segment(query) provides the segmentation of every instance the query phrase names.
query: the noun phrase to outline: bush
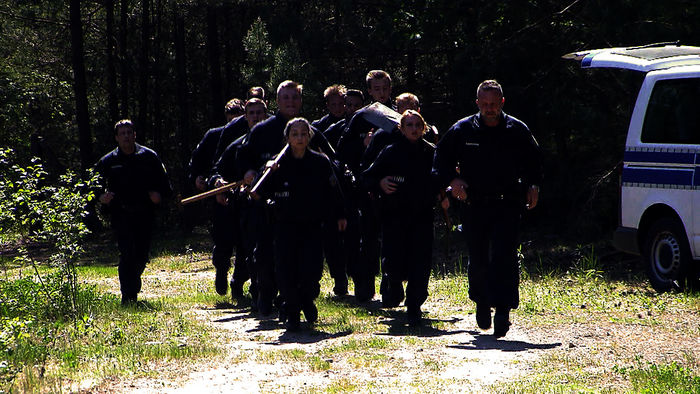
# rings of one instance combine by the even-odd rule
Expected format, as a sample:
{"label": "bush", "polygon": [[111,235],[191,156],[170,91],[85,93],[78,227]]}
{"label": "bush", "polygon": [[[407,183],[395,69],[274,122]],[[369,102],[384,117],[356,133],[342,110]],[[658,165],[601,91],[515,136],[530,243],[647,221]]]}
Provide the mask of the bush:
{"label": "bush", "polygon": [[31,257],[26,247],[20,247],[13,263],[22,267],[32,266],[35,276],[28,278],[23,276],[24,270],[20,270],[20,278],[0,282],[0,295],[3,301],[0,305],[0,382],[11,383],[23,364],[43,364],[59,328],[66,323],[78,324],[99,297],[91,288],[79,288],[75,263],[82,252],[81,244],[88,232],[84,220],[87,214],[86,208],[95,195],[92,191],[96,186],[96,177],[89,173],[86,181],[80,180],[76,174],[69,172],[59,177],[55,185],[49,184],[41,163],[35,159],[26,168],[14,163],[14,152],[10,149],[0,147],[0,233],[5,235],[3,242],[8,240],[7,233],[14,236],[9,239],[21,241],[25,245],[47,244],[52,247],[47,269]]}

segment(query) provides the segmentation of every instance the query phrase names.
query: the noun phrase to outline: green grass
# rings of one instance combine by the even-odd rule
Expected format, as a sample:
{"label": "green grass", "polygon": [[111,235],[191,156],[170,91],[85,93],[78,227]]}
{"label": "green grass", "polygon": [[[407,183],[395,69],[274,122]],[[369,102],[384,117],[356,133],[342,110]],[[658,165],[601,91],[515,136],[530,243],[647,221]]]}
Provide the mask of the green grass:
{"label": "green grass", "polygon": [[619,368],[617,370],[622,376],[628,376],[635,391],[647,393],[662,393],[666,392],[683,393],[696,393],[700,392],[700,377],[691,370],[682,366],[675,362],[668,364],[659,365],[652,363],[643,364],[639,361],[636,366]]}
{"label": "green grass", "polygon": [[[78,270],[88,308],[78,323],[42,321],[25,317],[11,323],[6,317],[0,328],[6,342],[12,339],[13,359],[0,359],[0,389],[20,391],[63,391],[69,382],[100,381],[107,378],[126,379],[152,376],[169,363],[175,365],[220,358],[228,352],[224,335],[194,319],[190,309],[218,307],[229,299],[215,294],[210,278],[196,274],[212,269],[208,253],[181,246],[181,241],[169,241],[158,246],[158,252],[144,273],[144,290],[150,294],[139,308],[123,308],[119,305],[116,255],[98,259],[99,263],[83,262]],[[474,304],[468,298],[467,276],[451,274],[431,277],[428,321],[423,329],[408,329],[403,323],[405,308],[388,310],[360,305],[330,295],[333,283],[326,271],[321,282],[321,295],[317,300],[319,320],[314,329],[321,338],[338,336],[338,340],[317,342],[319,346],[240,352],[231,356],[230,362],[292,363],[295,371],[322,374],[336,369],[339,363],[368,373],[372,377],[389,375],[401,370],[410,370],[415,379],[406,387],[416,391],[439,392],[443,384],[470,384],[457,379],[440,380],[439,375],[449,366],[421,350],[451,345],[449,337],[422,336],[436,330],[453,331],[452,317],[474,313]],[[606,269],[593,248],[579,248],[577,261],[567,269],[553,269],[545,257],[523,270],[520,308],[513,312],[518,325],[539,329],[574,324],[588,325],[603,322],[613,326],[646,326],[661,330],[671,330],[685,336],[700,336],[700,328],[675,317],[700,311],[700,295],[696,293],[655,293],[645,282],[616,280],[605,276]],[[618,368],[606,368],[596,356],[574,358],[555,348],[533,364],[531,372],[512,381],[493,386],[491,392],[596,392],[623,389],[638,391],[650,386],[659,393],[672,386],[698,391],[697,372],[700,368],[694,357],[679,361],[630,363],[628,359],[616,359]],[[396,379],[358,380],[334,378],[326,387],[309,387],[313,392],[384,391],[404,389]],[[5,276],[10,281],[35,275],[30,267],[19,268],[5,265]],[[248,340],[265,343],[278,339],[274,331],[248,336]],[[397,352],[413,354],[414,360],[396,356]]]}

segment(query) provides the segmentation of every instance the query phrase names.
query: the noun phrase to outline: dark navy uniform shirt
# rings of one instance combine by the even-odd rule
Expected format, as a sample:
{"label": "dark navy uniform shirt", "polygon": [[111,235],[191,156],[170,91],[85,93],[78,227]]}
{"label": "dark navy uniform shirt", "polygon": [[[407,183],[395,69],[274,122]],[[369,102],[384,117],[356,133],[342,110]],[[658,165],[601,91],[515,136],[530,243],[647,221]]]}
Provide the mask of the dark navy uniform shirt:
{"label": "dark navy uniform shirt", "polygon": [[[380,196],[383,212],[389,215],[395,215],[430,214],[438,193],[437,184],[431,172],[435,146],[422,139],[414,143],[402,136],[399,140],[383,149],[369,168],[362,173],[362,184],[369,190]],[[385,194],[380,187],[380,180],[387,176],[392,176],[397,188],[393,194]]]}
{"label": "dark navy uniform shirt", "polygon": [[162,198],[168,197],[172,190],[164,167],[158,155],[152,150],[137,143],[135,153],[129,155],[125,154],[118,148],[108,153],[97,162],[96,168],[102,179],[102,184],[106,190],[116,194],[109,206],[112,213],[117,213],[121,209],[132,211],[151,211],[154,207],[147,192],[152,191],[160,192]]}
{"label": "dark navy uniform shirt", "polygon": [[305,223],[320,223],[330,218],[337,220],[345,217],[344,204],[337,180],[328,158],[317,152],[308,149],[301,159],[294,158],[289,149],[279,161],[279,168],[270,174],[265,183],[260,186],[259,193],[263,198],[270,199],[273,203],[273,211],[277,220],[286,222]]}
{"label": "dark navy uniform shirt", "polygon": [[225,126],[220,126],[222,127],[213,128],[207,131],[192,153],[188,167],[189,179],[192,185],[198,176],[208,177],[215,161],[215,154],[218,142]]}
{"label": "dark navy uniform shirt", "polygon": [[321,132],[323,132],[329,127],[335,123],[339,121],[343,120],[343,117],[337,117],[327,114],[320,119],[316,120],[311,123],[312,126]]}
{"label": "dark navy uniform shirt", "polygon": [[468,194],[475,197],[491,197],[503,195],[507,197],[522,198],[526,188],[532,185],[540,185],[542,177],[542,162],[540,148],[527,126],[521,121],[504,113],[497,127],[488,127],[482,123],[480,115],[476,114],[460,120],[451,127],[437,145],[433,169],[434,173],[438,176],[441,186],[446,186],[456,177],[463,179],[468,185]]}

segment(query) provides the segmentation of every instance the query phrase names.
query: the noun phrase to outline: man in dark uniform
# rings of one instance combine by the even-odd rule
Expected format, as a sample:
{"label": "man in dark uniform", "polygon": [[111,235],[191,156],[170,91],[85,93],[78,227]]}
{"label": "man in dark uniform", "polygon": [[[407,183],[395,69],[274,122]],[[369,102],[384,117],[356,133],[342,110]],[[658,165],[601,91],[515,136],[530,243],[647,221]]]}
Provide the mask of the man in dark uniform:
{"label": "man in dark uniform", "polygon": [[[243,285],[250,277],[251,281],[250,292],[255,301],[257,295],[255,278],[251,277],[250,272],[255,272],[252,263],[252,251],[254,246],[251,242],[248,229],[245,225],[249,209],[245,193],[239,193],[236,189],[229,192],[216,195],[217,205],[215,209],[219,217],[213,218],[214,222],[224,220],[230,231],[236,234],[235,240],[236,258],[234,270],[230,283],[232,298],[241,298],[243,294]],[[244,175],[237,164],[237,153],[246,135],[248,135],[253,126],[266,118],[267,110],[265,103],[261,99],[253,98],[247,101],[245,105],[245,115],[236,119],[228,124],[222,132],[217,150],[222,152],[215,155],[218,159],[207,182],[214,188],[242,179]],[[229,257],[224,263],[226,271],[230,268],[230,257],[233,253],[234,243],[234,237],[227,236],[226,241],[218,245]],[[237,136],[235,140],[229,142],[230,139]],[[225,144],[225,149],[220,147]]]}
{"label": "man in dark uniform", "polygon": [[502,111],[504,100],[502,88],[494,79],[481,82],[477,90],[478,113],[462,119],[453,125],[438,144],[434,161],[433,170],[442,186],[450,185],[452,196],[461,202],[460,209],[469,252],[469,296],[476,304],[476,318],[478,326],[485,330],[491,328],[491,307],[495,308],[494,324],[494,336],[503,337],[510,327],[509,311],[519,306],[519,266],[517,257],[518,231],[521,215],[525,208],[532,209],[537,205],[541,178],[541,155],[538,144],[525,124]]}
{"label": "man in dark uniform", "polygon": [[[360,248],[358,262],[356,267],[349,267],[355,283],[355,297],[360,302],[370,301],[375,295],[375,277],[379,272],[379,256],[380,252],[378,212],[374,197],[366,193],[358,193],[356,206],[359,206],[360,218]],[[338,156],[340,161],[347,166],[357,178],[362,171],[361,162],[364,153],[371,139],[374,127],[362,114],[366,107],[356,112],[353,116],[340,139],[338,145]],[[382,70],[371,70],[366,76],[367,89],[374,102],[379,102],[392,109],[391,98],[391,79],[388,73]]]}
{"label": "man in dark uniform", "polygon": [[[214,128],[207,131],[195,149],[192,153],[188,168],[190,181],[194,184],[197,190],[204,191],[207,189],[206,181],[210,173],[212,165],[216,158],[215,154],[220,136],[226,125]],[[237,117],[243,114],[243,109],[241,101],[236,98],[229,100],[225,106],[225,115],[227,124]]]}
{"label": "man in dark uniform", "polygon": [[348,123],[357,110],[363,107],[364,103],[364,95],[361,90],[352,89],[348,89],[345,94],[344,100],[345,102],[345,117],[339,121],[330,125],[325,129],[317,129],[323,132],[324,135],[334,149],[338,150],[338,142]]}
{"label": "man in dark uniform", "polygon": [[[215,241],[214,251],[212,259],[217,270],[217,279],[221,277],[225,279],[231,266],[231,256],[236,248],[236,261],[230,283],[231,289],[231,297],[235,299],[243,297],[243,284],[250,278],[249,267],[246,261],[248,252],[243,239],[247,237],[246,231],[241,228],[241,211],[247,203],[244,195],[242,196],[234,191],[217,194],[212,221],[216,230],[214,234]],[[207,182],[211,188],[222,186],[228,182],[234,182],[239,180],[244,176],[235,166],[236,154],[244,136],[249,132],[251,128],[267,116],[265,103],[261,99],[254,98],[247,101],[245,105],[245,115],[237,118],[228,123],[221,132],[215,155],[216,160],[212,171],[212,175]],[[225,152],[227,157],[221,164]],[[255,289],[255,281],[251,281]],[[251,293],[255,292],[254,288]]]}
{"label": "man in dark uniform", "polygon": [[[343,296],[348,293],[348,283],[347,276],[357,264],[359,251],[359,218],[355,199],[351,195],[355,194],[352,176],[340,162],[332,161],[345,198],[348,225],[346,231],[340,233],[332,220],[325,223],[324,233],[324,254],[329,267],[330,274],[335,283],[333,290],[336,295]],[[364,95],[360,90],[348,89],[345,95],[345,117],[327,128],[322,134],[333,148],[337,149],[338,141],[352,115],[364,105]],[[320,134],[316,133],[314,138]]]}
{"label": "man in dark uniform", "polygon": [[[267,161],[271,159],[282,150],[285,144],[283,131],[288,121],[300,113],[302,105],[302,84],[287,80],[279,84],[277,91],[277,99],[278,111],[272,116],[254,126],[246,142],[239,150],[240,166],[245,171],[244,182],[251,185]],[[258,290],[257,309],[262,316],[271,315],[273,302],[277,294],[274,272],[273,243],[272,227],[267,221],[268,213],[264,201],[256,201],[252,209],[256,213],[250,217],[256,221],[254,259],[255,272]]]}
{"label": "man in dark uniform", "polygon": [[321,118],[312,122],[312,126],[321,132],[325,131],[328,127],[344,118],[345,114],[345,95],[347,90],[345,86],[336,84],[337,85],[332,85],[326,88],[324,92],[324,98],[328,112],[328,113]]}
{"label": "man in dark uniform", "polygon": [[[227,103],[225,107],[226,125],[208,130],[192,153],[189,165],[189,176],[198,191],[206,191],[209,187],[207,180],[211,173],[212,168],[220,154],[217,150],[222,135],[226,129],[236,129],[232,126],[236,119],[244,119],[240,116],[243,110],[241,101],[235,97]],[[218,294],[223,295],[227,293],[229,285],[227,279],[231,259],[233,252],[234,239],[233,214],[231,210],[215,205],[212,210],[212,226],[211,233],[214,245],[212,251],[212,263],[216,269],[215,288]],[[247,276],[247,272],[239,272],[243,276]]]}
{"label": "man in dark uniform", "polygon": [[98,201],[108,208],[111,218],[112,226],[116,234],[119,253],[119,276],[122,299],[122,305],[131,305],[136,303],[138,294],[141,289],[141,276],[149,259],[151,232],[155,208],[162,203],[163,198],[168,197],[172,191],[165,169],[159,157],[154,151],[135,142],[136,136],[133,124],[130,120],[125,119],[116,123],[114,129],[115,137],[118,147],[104,156],[97,162],[96,167],[105,188],[98,196]]}

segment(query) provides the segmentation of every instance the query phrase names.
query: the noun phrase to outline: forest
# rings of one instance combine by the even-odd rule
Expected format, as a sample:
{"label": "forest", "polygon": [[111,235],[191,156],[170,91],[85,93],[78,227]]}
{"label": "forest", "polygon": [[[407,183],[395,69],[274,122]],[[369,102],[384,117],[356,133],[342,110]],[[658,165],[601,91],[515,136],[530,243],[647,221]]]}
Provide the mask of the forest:
{"label": "forest", "polygon": [[[324,115],[323,88],[336,83],[364,90],[364,76],[370,69],[384,69],[393,76],[393,96],[410,91],[420,98],[425,118],[444,132],[458,119],[475,112],[475,89],[480,80],[495,78],[503,84],[506,100],[505,111],[527,122],[545,152],[545,176],[539,208],[529,218],[536,228],[558,236],[585,241],[609,235],[616,224],[617,180],[627,124],[640,77],[619,71],[581,70],[578,64],[561,59],[564,54],[583,49],[677,41],[686,45],[700,44],[700,32],[695,28],[700,16],[700,3],[688,0],[658,2],[627,0],[533,0],[512,2],[423,0],[400,1],[378,0],[362,1],[154,0],[26,1],[0,3],[0,146],[11,149],[20,165],[25,165],[38,156],[51,180],[68,170],[82,172],[115,145],[111,127],[117,119],[130,118],[136,122],[138,141],[160,153],[179,197],[194,193],[185,176],[190,153],[207,129],[224,124],[223,104],[232,97],[244,97],[249,86],[260,85],[273,92],[279,82],[290,78],[304,84],[304,116],[314,120]],[[172,203],[169,220],[177,224],[182,212]]]}

